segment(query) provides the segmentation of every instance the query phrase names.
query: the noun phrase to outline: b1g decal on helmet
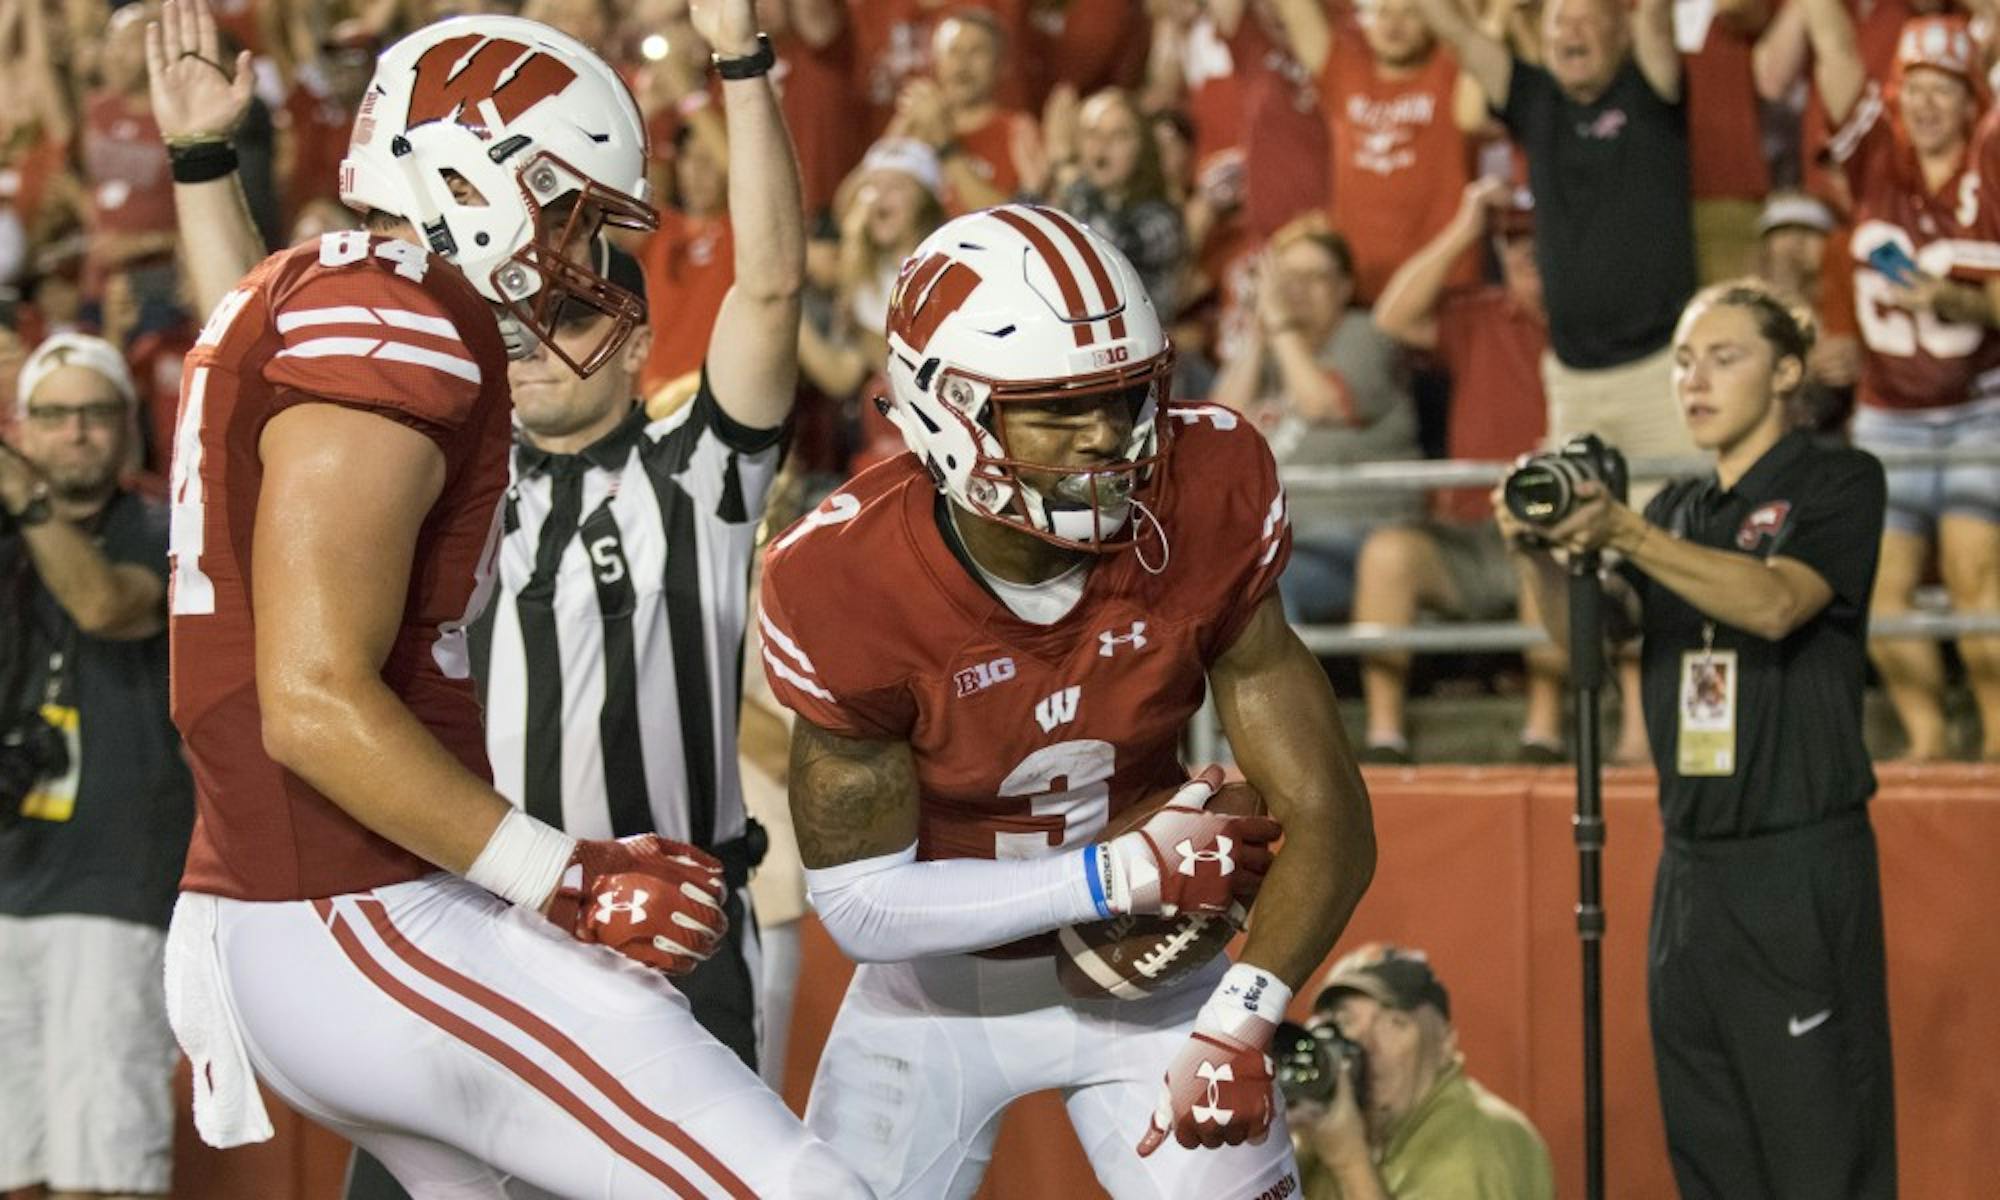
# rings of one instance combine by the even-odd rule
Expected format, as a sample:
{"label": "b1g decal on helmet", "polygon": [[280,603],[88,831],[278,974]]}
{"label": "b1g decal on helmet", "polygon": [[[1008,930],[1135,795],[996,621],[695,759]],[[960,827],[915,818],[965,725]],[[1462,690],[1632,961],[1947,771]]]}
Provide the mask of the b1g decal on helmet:
{"label": "b1g decal on helmet", "polygon": [[407,118],[408,127],[451,118],[489,141],[496,131],[488,127],[488,105],[503,130],[536,104],[558,94],[578,77],[573,69],[555,57],[518,42],[469,34],[441,41],[424,52],[415,64]]}

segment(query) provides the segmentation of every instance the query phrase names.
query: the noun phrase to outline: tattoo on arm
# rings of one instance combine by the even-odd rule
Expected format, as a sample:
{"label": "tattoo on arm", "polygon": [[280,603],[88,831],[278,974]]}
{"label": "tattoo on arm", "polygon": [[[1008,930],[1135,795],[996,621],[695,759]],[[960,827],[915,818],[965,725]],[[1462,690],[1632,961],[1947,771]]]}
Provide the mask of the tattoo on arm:
{"label": "tattoo on arm", "polygon": [[916,840],[918,797],[913,758],[907,742],[847,738],[801,720],[795,724],[791,748],[789,789],[795,829],[805,867],[822,868],[899,851]]}

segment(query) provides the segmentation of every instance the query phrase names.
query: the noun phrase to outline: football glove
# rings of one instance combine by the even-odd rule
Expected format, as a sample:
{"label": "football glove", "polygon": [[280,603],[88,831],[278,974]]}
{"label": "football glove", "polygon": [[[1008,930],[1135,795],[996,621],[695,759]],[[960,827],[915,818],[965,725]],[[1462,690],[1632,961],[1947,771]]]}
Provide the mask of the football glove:
{"label": "football glove", "polygon": [[1113,839],[1102,847],[1107,905],[1113,913],[1166,916],[1227,914],[1236,901],[1249,906],[1274,858],[1271,843],[1281,835],[1280,825],[1273,818],[1208,812],[1204,807],[1222,783],[1222,769],[1211,765],[1182,788],[1138,828]]}
{"label": "football glove", "polygon": [[582,941],[603,944],[642,964],[675,976],[687,973],[715,952],[729,925],[723,907],[726,891],[721,862],[695,847],[645,834],[614,840],[579,840],[546,910],[550,920]]}
{"label": "football glove", "polygon": [[1290,999],[1290,989],[1268,971],[1240,963],[1232,966],[1214,995],[1202,1008],[1189,1040],[1168,1067],[1155,1112],[1136,1150],[1141,1157],[1152,1154],[1171,1133],[1179,1145],[1190,1149],[1263,1142],[1268,1135],[1275,1111],[1274,1064],[1268,1052],[1278,1021]]}

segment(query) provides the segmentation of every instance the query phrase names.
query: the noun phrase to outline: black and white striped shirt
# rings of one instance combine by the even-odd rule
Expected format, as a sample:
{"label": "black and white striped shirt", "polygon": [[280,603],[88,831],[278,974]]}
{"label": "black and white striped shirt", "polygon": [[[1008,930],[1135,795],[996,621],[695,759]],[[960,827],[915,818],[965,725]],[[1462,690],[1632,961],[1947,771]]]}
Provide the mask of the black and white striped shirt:
{"label": "black and white striped shirt", "polygon": [[755,530],[780,461],[784,429],[749,430],[724,415],[704,381],[695,398],[672,415],[648,424],[641,409],[597,443],[575,455],[554,455],[518,443],[505,507],[495,595],[473,632],[475,667],[484,692],[488,749],[498,790],[539,818],[586,839],[650,832],[707,847],[740,837],[746,826],[736,754],[742,654]]}

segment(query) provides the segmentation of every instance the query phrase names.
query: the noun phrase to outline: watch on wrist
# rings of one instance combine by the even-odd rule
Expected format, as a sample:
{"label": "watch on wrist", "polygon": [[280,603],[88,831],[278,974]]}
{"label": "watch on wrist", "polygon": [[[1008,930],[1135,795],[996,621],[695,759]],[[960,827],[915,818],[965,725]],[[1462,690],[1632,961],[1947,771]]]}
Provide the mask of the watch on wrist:
{"label": "watch on wrist", "polygon": [[756,37],[757,47],[753,53],[746,56],[725,58],[719,54],[712,55],[711,62],[716,73],[724,80],[742,80],[755,78],[767,74],[775,64],[775,54],[769,36],[760,32]]}

